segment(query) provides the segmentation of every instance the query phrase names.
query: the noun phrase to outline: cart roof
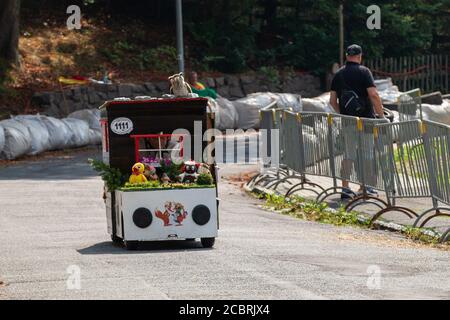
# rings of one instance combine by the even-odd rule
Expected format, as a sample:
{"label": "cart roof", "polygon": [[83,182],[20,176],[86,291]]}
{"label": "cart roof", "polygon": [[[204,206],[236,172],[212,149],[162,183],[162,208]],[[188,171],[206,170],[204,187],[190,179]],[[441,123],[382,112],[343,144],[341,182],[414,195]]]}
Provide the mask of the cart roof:
{"label": "cart roof", "polygon": [[99,109],[107,109],[111,108],[115,106],[132,105],[138,105],[147,106],[153,104],[157,105],[160,104],[171,104],[190,103],[194,103],[199,102],[204,103],[209,100],[206,98],[156,98],[158,99],[138,100],[113,100],[105,102]]}

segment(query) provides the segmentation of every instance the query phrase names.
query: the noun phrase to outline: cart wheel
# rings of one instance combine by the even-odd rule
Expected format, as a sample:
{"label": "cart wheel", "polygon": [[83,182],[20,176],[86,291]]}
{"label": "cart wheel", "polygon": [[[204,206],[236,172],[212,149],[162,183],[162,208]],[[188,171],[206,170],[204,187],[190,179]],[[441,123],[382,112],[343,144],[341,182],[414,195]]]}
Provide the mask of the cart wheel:
{"label": "cart wheel", "polygon": [[125,246],[127,250],[134,251],[132,250],[137,250],[139,242],[137,241],[124,241]]}
{"label": "cart wheel", "polygon": [[122,242],[122,238],[119,237],[115,235],[111,235],[111,239],[113,243],[117,244]]}
{"label": "cart wheel", "polygon": [[214,246],[215,242],[215,238],[201,238],[201,242],[203,247],[206,248],[212,248]]}

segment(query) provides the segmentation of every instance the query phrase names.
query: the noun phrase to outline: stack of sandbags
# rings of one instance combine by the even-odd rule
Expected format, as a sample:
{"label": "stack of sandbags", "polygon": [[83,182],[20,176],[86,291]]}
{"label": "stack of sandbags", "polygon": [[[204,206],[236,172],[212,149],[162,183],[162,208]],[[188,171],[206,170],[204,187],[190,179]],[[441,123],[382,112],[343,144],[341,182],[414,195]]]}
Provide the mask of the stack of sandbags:
{"label": "stack of sandbags", "polygon": [[0,158],[11,160],[26,155],[34,155],[51,150],[80,147],[92,144],[100,144],[102,139],[100,120],[100,110],[79,110],[71,114],[68,118],[62,119],[38,115],[22,115],[13,117],[12,119],[0,121]]}
{"label": "stack of sandbags", "polygon": [[89,143],[94,145],[102,143],[102,137],[100,121],[100,111],[91,109],[85,109],[83,110],[76,111],[68,115],[68,118],[78,119],[87,122],[89,129]]}
{"label": "stack of sandbags", "polygon": [[221,130],[241,128],[242,129],[259,128],[260,123],[259,110],[277,101],[275,108],[289,109],[295,112],[298,112],[302,110],[302,103],[301,96],[296,94],[263,92],[251,94],[243,98],[233,101],[220,97],[210,103],[213,107],[216,119],[216,128]]}
{"label": "stack of sandbags", "polygon": [[50,137],[49,132],[45,124],[42,120],[42,117],[33,115],[22,115],[20,116],[13,117],[14,120],[18,121],[22,124],[27,127],[30,133],[31,141],[31,151],[27,154],[35,155],[43,152],[49,150],[51,146],[50,143]]}
{"label": "stack of sandbags", "polygon": [[27,127],[19,121],[11,119],[0,121],[0,125],[4,130],[4,144],[0,156],[3,159],[12,160],[19,157],[27,154],[31,151],[32,145],[32,139],[29,131]]}

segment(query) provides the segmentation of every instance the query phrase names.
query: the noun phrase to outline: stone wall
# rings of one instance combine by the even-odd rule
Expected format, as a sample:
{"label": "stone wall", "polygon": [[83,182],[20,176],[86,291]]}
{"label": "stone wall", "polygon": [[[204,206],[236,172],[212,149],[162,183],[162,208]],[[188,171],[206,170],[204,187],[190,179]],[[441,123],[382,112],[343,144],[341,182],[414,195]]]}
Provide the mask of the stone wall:
{"label": "stone wall", "polygon": [[[169,92],[169,85],[167,81],[162,81],[158,82],[149,82],[141,84],[114,84],[110,85],[94,84],[82,86],[66,88],[62,91],[44,92],[38,92],[33,95],[32,104],[40,109],[42,114],[57,117],[63,117],[72,112],[77,110],[89,108],[97,108],[106,101],[119,97],[126,97],[133,98],[137,96],[149,96],[160,97],[161,95]],[[226,75],[222,77],[200,79],[207,86],[216,89],[219,95],[223,96],[232,100],[243,97],[251,93],[260,92],[282,92],[299,94],[305,97],[312,97],[320,95],[321,91],[319,78],[305,74],[300,75],[286,76],[274,81],[260,75]]]}

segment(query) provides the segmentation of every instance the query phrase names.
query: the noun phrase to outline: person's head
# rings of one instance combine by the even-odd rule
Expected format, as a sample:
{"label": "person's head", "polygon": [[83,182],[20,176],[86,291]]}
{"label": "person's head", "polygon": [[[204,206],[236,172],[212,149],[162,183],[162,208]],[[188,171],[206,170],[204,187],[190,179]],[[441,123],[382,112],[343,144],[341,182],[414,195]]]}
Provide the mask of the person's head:
{"label": "person's head", "polygon": [[198,82],[198,76],[197,72],[193,71],[190,74],[189,81],[194,84],[194,83]]}
{"label": "person's head", "polygon": [[351,44],[346,50],[346,60],[350,62],[361,63],[362,59],[362,49],[359,45],[355,44]]}

